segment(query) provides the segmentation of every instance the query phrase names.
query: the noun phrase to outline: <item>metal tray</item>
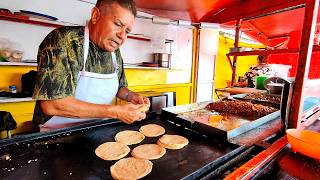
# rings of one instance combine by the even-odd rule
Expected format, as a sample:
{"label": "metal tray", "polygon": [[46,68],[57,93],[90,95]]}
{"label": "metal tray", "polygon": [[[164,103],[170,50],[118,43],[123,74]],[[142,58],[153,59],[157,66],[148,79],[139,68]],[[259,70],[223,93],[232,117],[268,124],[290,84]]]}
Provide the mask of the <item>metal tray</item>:
{"label": "metal tray", "polygon": [[[268,122],[280,117],[280,111],[277,111],[266,116],[256,119],[252,117],[244,117],[232,115],[222,114],[215,112],[210,111],[205,109],[205,106],[211,102],[201,102],[203,103],[198,103],[187,105],[163,108],[162,113],[163,117],[171,121],[199,132],[202,132],[206,134],[215,136],[219,136],[227,140],[234,138],[239,135],[262,125]],[[215,120],[213,124],[210,120],[214,116],[223,116],[223,118],[229,120],[216,121]]]}

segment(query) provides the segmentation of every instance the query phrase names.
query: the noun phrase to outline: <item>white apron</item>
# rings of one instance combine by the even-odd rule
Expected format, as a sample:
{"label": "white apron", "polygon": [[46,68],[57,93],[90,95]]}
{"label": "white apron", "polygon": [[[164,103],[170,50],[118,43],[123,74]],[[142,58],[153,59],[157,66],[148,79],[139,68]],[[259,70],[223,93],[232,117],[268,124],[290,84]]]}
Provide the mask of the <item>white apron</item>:
{"label": "white apron", "polygon": [[[97,73],[87,72],[85,68],[86,63],[89,49],[89,30],[87,26],[85,27],[84,42],[84,60],[83,69],[79,73],[77,79],[77,83],[75,95],[75,98],[83,101],[98,104],[112,104],[112,102],[115,98],[117,93],[119,84],[118,79],[117,73],[118,67],[115,54],[112,51],[112,61],[114,66],[116,70],[113,74],[101,74]],[[88,122],[89,121],[94,120],[93,118],[89,119],[71,118],[62,117],[58,116],[54,116],[41,126],[40,124],[40,131],[42,132],[56,129],[61,128],[73,126]]]}

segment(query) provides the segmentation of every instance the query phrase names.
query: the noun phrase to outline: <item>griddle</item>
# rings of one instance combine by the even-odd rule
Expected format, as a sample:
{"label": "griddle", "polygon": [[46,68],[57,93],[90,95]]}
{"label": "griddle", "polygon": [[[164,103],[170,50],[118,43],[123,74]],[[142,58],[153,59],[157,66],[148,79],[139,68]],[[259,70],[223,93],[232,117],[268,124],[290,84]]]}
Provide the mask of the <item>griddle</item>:
{"label": "griddle", "polygon": [[[153,123],[160,125],[165,128],[167,134],[177,134],[188,138],[189,144],[181,150],[167,150],[167,153],[161,158],[157,160],[152,160],[153,164],[152,172],[143,179],[196,179],[204,176],[233,158],[244,152],[247,148],[243,146],[238,146],[216,138],[209,138],[197,132],[188,129],[183,126],[177,126],[172,124],[166,119],[161,119],[158,117],[149,119],[129,125],[116,121],[101,121],[86,125],[57,131],[49,133],[39,133],[6,141],[0,143],[0,175],[1,179],[91,179],[112,179],[110,173],[110,167],[117,161],[105,161],[97,157],[94,152],[95,148],[102,143],[109,141],[114,141],[115,134],[124,130],[137,130],[143,125]],[[158,138],[147,138],[139,145],[147,143],[155,143]],[[129,145],[131,150],[138,145]],[[6,160],[5,156],[10,157],[10,160]]]}

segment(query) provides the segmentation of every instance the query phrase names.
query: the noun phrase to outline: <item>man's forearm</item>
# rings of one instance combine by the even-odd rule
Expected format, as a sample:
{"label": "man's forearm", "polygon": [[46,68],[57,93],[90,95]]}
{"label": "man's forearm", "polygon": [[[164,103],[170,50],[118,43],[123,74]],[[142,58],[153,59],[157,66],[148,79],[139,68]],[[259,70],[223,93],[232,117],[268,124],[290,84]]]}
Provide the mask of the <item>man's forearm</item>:
{"label": "man's forearm", "polygon": [[117,118],[117,114],[114,110],[116,107],[113,105],[101,104],[97,104],[89,103],[75,99],[74,97],[69,97],[61,99],[40,101],[40,104],[43,112],[48,115],[57,116],[69,117],[76,118]]}

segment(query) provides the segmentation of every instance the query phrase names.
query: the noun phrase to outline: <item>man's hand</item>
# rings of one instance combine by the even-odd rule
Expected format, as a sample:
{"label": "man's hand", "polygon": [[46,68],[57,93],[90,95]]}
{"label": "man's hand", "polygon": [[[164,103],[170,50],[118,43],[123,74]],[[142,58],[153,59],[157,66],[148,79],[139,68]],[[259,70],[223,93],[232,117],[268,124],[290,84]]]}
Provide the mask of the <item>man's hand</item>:
{"label": "man's hand", "polygon": [[148,98],[133,92],[129,92],[128,97],[128,101],[134,104],[145,104],[149,106],[150,108],[150,102]]}
{"label": "man's hand", "polygon": [[136,121],[141,121],[139,120],[145,119],[146,115],[145,112],[141,111],[141,106],[143,105],[129,103],[127,104],[121,105],[117,105],[113,111],[116,113],[116,118],[122,121],[127,124],[130,124]]}

